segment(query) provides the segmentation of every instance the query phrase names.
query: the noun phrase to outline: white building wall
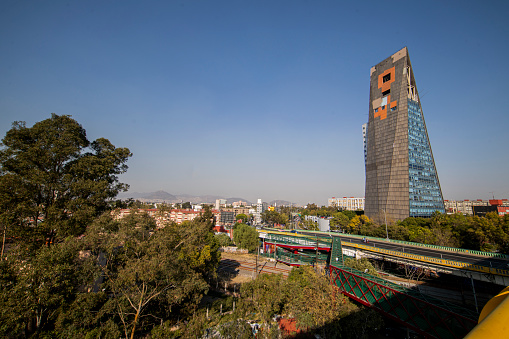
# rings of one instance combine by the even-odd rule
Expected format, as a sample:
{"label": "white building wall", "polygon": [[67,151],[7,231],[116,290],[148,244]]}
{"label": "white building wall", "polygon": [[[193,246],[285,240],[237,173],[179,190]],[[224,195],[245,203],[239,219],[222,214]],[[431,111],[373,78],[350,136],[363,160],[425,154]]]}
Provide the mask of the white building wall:
{"label": "white building wall", "polygon": [[328,206],[331,207],[336,207],[340,208],[344,210],[349,210],[353,211],[358,210],[364,210],[364,208],[365,198],[345,197],[341,198],[337,198],[333,197],[333,198],[328,199]]}

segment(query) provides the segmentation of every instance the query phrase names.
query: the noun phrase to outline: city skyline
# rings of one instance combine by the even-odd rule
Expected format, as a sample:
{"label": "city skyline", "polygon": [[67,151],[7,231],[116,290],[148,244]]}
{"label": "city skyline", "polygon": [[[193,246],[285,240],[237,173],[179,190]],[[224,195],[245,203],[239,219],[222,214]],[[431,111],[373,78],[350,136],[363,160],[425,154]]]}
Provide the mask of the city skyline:
{"label": "city skyline", "polygon": [[[505,131],[509,118],[505,111],[505,94],[509,89],[506,81],[509,71],[504,67],[509,27],[504,17],[509,5],[505,2],[464,1],[460,6],[435,2],[389,6],[376,1],[342,4],[327,0],[319,4],[300,1],[241,3],[233,1],[204,2],[124,2],[120,5],[95,1],[72,3],[57,1],[49,3],[5,1],[0,12],[0,25],[2,62],[0,66],[0,134],[3,138],[13,121],[26,121],[28,126],[50,117],[51,113],[71,115],[86,129],[89,139],[108,138],[116,147],[127,147],[135,154],[128,162],[129,169],[120,180],[131,185],[131,192],[150,192],[161,190],[174,194],[209,195],[244,198],[251,201],[280,199],[302,204],[313,202],[324,206],[332,196],[364,197],[365,176],[361,125],[367,121],[369,93],[369,68],[406,45],[409,49],[444,199],[509,198],[509,182],[503,178],[509,161],[503,147],[506,142]],[[383,17],[389,15],[398,19],[397,26]]]}

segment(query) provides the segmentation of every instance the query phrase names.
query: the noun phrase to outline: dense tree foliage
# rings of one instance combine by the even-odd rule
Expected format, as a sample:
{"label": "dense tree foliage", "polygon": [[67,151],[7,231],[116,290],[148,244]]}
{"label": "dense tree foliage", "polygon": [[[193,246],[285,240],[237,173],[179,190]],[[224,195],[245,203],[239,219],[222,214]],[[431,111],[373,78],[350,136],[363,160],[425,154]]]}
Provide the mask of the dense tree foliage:
{"label": "dense tree foliage", "polygon": [[318,223],[312,220],[308,220],[304,219],[299,224],[299,228],[302,229],[306,230],[315,231],[319,230],[319,228]]}
{"label": "dense tree foliage", "polygon": [[[369,333],[376,329],[381,329],[384,320],[375,312],[360,308],[354,305],[333,286],[326,277],[316,272],[310,267],[293,268],[286,281],[281,275],[272,275],[262,274],[256,280],[243,284],[241,291],[242,298],[240,302],[240,315],[256,313],[264,323],[268,324],[274,315],[283,315],[296,319],[299,328],[309,335],[317,334],[324,338],[367,338]],[[354,329],[352,325],[359,328]],[[369,317],[364,316],[369,313]]]}
{"label": "dense tree foliage", "polygon": [[136,214],[117,221],[107,213],[93,222],[81,238],[69,238],[53,246],[43,248],[29,258],[16,251],[10,252],[7,260],[0,261],[2,267],[0,279],[0,336],[36,337],[45,335],[57,338],[109,337],[113,338],[137,336],[148,332],[165,321],[176,322],[179,317],[185,317],[195,310],[201,298],[208,290],[208,279],[214,275],[220,258],[211,223],[203,220],[190,222],[184,226],[172,224],[156,230],[154,219],[146,215]]}
{"label": "dense tree foliage", "polygon": [[[301,215],[304,221],[306,215],[330,218],[330,229],[334,231],[347,231],[348,226],[353,218],[358,217],[362,215],[362,211],[355,212],[353,211],[343,211],[335,207],[327,207],[323,206],[319,208],[314,204],[310,204],[304,209],[300,210]],[[315,226],[309,223],[301,222],[300,227],[302,228],[311,230],[315,228]]]}
{"label": "dense tree foliage", "polygon": [[183,203],[182,204],[182,208],[185,209],[192,209],[192,204],[189,202],[185,202]]}
{"label": "dense tree foliage", "polygon": [[228,235],[223,233],[223,234],[215,234],[216,240],[221,247],[231,246],[233,243],[229,236]]}
{"label": "dense tree foliage", "polygon": [[15,122],[3,139],[0,152],[0,189],[3,226],[7,226],[7,236],[15,235],[30,245],[40,244],[46,240],[51,242],[56,238],[62,239],[69,235],[77,235],[83,233],[87,224],[108,208],[107,200],[115,197],[119,191],[126,190],[128,186],[118,181],[118,175],[127,170],[126,161],[132,155],[127,148],[116,148],[107,139],[101,138],[91,142],[87,139],[85,129],[69,116],[52,114],[51,118],[39,122],[28,128],[24,122]]}
{"label": "dense tree foliage", "polygon": [[258,233],[254,227],[243,224],[235,224],[233,232],[233,238],[234,242],[239,248],[246,249],[250,251],[256,250],[259,244],[259,240]]}
{"label": "dense tree foliage", "polygon": [[307,208],[301,209],[300,212],[302,216],[309,215],[313,216],[326,217],[334,217],[340,215],[338,214],[342,214],[350,220],[357,215],[363,214],[363,211],[351,211],[338,209],[337,207],[325,207],[327,206],[318,207],[314,204],[312,204],[307,206]]}
{"label": "dense tree foliage", "polygon": [[[458,213],[453,215],[435,213],[431,219],[410,217],[392,224],[387,225],[387,231],[390,239],[400,240],[451,247],[459,247],[469,249],[487,251],[497,251],[509,254],[509,215],[500,216],[492,212],[483,217],[462,215]],[[386,229],[384,224],[378,225],[363,215],[352,218],[345,229],[348,233],[386,238]]]}
{"label": "dense tree foliage", "polygon": [[371,262],[366,258],[357,259],[353,258],[347,258],[344,263],[346,267],[347,266],[350,267],[362,272],[369,274],[373,276],[379,276],[379,275],[377,271]]}
{"label": "dense tree foliage", "polygon": [[283,225],[287,223],[288,219],[288,215],[284,214],[282,214],[276,211],[267,210],[263,212],[261,216],[263,221],[271,226],[278,224]]}
{"label": "dense tree foliage", "polygon": [[245,222],[249,221],[249,216],[245,215],[247,214],[239,213],[241,214],[237,214],[235,218],[236,218],[237,221],[240,220],[242,224],[243,223],[247,223]]}

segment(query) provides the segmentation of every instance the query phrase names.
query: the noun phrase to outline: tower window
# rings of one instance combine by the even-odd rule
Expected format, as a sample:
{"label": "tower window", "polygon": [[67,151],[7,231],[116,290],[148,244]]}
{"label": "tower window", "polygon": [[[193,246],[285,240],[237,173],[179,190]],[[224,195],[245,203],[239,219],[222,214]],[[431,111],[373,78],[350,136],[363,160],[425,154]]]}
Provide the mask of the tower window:
{"label": "tower window", "polygon": [[382,96],[388,96],[386,95],[390,94],[390,90],[391,89],[387,90],[383,92],[382,91]]}
{"label": "tower window", "polygon": [[383,77],[383,83],[384,83],[391,80],[391,73],[389,73],[384,76]]}

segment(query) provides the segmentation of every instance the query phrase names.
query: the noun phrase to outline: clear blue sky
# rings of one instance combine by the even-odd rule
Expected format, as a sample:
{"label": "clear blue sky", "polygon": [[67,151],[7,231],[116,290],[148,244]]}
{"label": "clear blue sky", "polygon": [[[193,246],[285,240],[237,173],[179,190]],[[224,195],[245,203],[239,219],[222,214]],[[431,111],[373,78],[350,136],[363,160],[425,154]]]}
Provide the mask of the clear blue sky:
{"label": "clear blue sky", "polygon": [[361,125],[368,120],[369,68],[404,47],[408,47],[439,176],[445,199],[467,199],[496,197],[509,198],[508,109],[509,2],[505,1],[262,1],[25,1],[5,0],[0,6],[0,133],[3,137],[13,121],[22,120],[29,125],[50,117],[51,113],[72,115],[86,129],[90,140],[106,136],[116,147],[128,147],[134,154],[121,181],[131,184],[131,192],[148,192],[161,189],[170,193],[209,194],[250,199],[283,199],[298,203],[314,202],[323,205],[331,196],[364,196],[364,171]]}

